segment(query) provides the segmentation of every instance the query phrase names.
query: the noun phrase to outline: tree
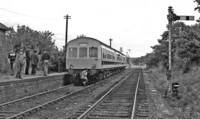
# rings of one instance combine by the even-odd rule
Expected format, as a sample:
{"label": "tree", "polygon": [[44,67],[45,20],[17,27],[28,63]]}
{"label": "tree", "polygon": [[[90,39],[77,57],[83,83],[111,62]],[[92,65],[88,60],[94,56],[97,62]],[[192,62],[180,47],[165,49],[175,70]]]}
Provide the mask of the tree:
{"label": "tree", "polygon": [[193,1],[197,3],[197,7],[195,7],[195,10],[198,10],[200,13],[200,0],[195,0]]}
{"label": "tree", "polygon": [[[200,64],[200,25],[198,24],[196,24],[192,26],[185,25],[183,22],[177,22],[172,25],[172,66],[181,65],[183,66],[179,66],[177,67],[182,67],[183,73],[185,73],[189,70],[192,65],[195,65]],[[154,46],[150,47],[153,49],[153,53],[147,54],[149,55],[153,55],[150,57],[148,56],[148,61],[150,61],[149,58],[153,58],[151,59],[154,60],[156,56],[156,61],[160,62],[160,64],[162,64],[165,69],[168,69],[168,31],[164,31],[162,35],[161,34],[161,39],[158,39],[158,44]],[[182,62],[182,64],[179,63]]]}
{"label": "tree", "polygon": [[145,55],[143,61],[144,59],[145,64],[150,68],[159,66],[158,65],[159,61],[158,56],[157,58],[155,53],[149,53]]}
{"label": "tree", "polygon": [[11,43],[16,50],[19,50],[19,48],[26,48],[27,45],[31,45],[33,49],[35,48],[39,48],[41,50],[45,49],[51,53],[52,53],[59,50],[58,49],[55,45],[55,40],[52,39],[52,38],[54,34],[52,32],[48,31],[42,31],[44,32],[34,30],[30,28],[29,27],[24,25],[20,26],[18,24],[16,32],[13,28],[10,28],[10,30],[7,34],[6,37]]}

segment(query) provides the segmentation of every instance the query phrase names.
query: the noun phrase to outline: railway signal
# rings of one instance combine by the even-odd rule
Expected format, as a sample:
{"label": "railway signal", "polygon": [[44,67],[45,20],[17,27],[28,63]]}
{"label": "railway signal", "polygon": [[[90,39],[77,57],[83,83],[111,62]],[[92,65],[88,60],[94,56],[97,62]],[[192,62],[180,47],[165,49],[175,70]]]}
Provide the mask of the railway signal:
{"label": "railway signal", "polygon": [[176,20],[194,20],[194,16],[177,16],[178,19]]}
{"label": "railway signal", "polygon": [[167,16],[169,23],[174,21],[181,20],[192,20],[193,21],[194,20],[194,16],[185,16],[179,15],[179,16],[175,14],[172,7],[171,6],[168,8],[168,12],[169,14]]}
{"label": "railway signal", "polygon": [[172,95],[177,98],[178,96],[178,91],[179,83],[178,82],[174,82],[173,84],[172,82]]}
{"label": "railway signal", "polygon": [[175,14],[173,14],[171,21],[184,20],[192,20],[193,21],[194,20],[194,16],[178,16]]}
{"label": "railway signal", "polygon": [[170,89],[172,89],[170,85],[171,85],[171,82],[170,84],[172,75],[171,68],[171,49],[172,51],[171,46],[171,39],[172,35],[171,30],[172,32],[172,26],[173,22],[177,21],[178,20],[194,20],[194,16],[179,16],[175,14],[173,9],[172,6],[169,6],[168,9],[168,13],[167,17],[169,24],[168,22],[169,37],[169,41],[168,39],[169,44],[169,48],[168,46],[169,52],[169,57],[168,72],[167,70],[166,74],[168,81],[168,91],[166,91],[166,96],[167,94],[167,92],[172,90]]}

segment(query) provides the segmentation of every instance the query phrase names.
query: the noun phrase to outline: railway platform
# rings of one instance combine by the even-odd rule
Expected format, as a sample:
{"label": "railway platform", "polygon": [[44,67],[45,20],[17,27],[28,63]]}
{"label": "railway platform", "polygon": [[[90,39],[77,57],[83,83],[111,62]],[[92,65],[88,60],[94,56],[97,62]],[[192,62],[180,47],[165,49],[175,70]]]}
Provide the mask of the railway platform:
{"label": "railway platform", "polygon": [[60,73],[51,73],[46,76],[43,76],[43,73],[39,73],[38,71],[37,75],[26,75],[22,74],[22,78],[24,79],[16,79],[15,76],[4,75],[0,75],[0,104],[5,102],[10,101],[21,98],[27,96],[53,89],[69,84],[68,80],[67,79],[67,74],[66,72]]}
{"label": "railway platform", "polygon": [[[3,82],[7,82],[17,80],[31,79],[32,78],[44,77],[43,74],[42,70],[41,72],[37,72],[37,74],[35,75],[30,75],[32,74],[26,75],[23,73],[22,74],[22,79],[16,78],[15,79],[15,75],[5,74],[0,74],[0,83]],[[50,76],[54,76],[52,75],[62,74],[60,73],[51,73],[47,75]]]}

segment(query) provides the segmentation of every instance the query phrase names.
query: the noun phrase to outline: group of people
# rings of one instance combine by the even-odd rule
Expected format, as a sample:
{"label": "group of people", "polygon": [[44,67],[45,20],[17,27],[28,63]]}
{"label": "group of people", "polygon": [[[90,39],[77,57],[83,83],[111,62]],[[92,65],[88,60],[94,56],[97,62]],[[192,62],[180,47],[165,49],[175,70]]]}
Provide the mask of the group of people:
{"label": "group of people", "polygon": [[[8,55],[8,61],[10,64],[11,71],[11,75],[14,75],[14,64],[15,64],[17,68],[16,77],[14,78],[18,78],[22,79],[22,77],[21,73],[24,66],[26,63],[25,71],[25,75],[29,75],[29,72],[30,64],[32,68],[31,73],[33,75],[37,74],[36,73],[36,70],[39,62],[40,60],[39,56],[37,51],[32,49],[32,51],[30,47],[28,47],[25,51],[25,53],[23,49],[22,49],[17,53],[15,53],[12,49],[11,51]],[[50,58],[49,52],[48,54],[46,50],[44,50],[42,54],[41,59],[42,62],[44,67],[43,66],[44,76],[47,76],[48,72],[48,66]]]}

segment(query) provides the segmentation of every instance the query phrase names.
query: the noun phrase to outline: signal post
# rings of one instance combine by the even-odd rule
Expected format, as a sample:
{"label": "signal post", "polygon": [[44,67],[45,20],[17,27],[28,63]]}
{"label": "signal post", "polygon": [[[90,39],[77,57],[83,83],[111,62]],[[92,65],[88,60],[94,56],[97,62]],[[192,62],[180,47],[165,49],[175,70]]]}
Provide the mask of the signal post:
{"label": "signal post", "polygon": [[169,91],[170,93],[172,89],[172,80],[171,82],[172,78],[171,80],[172,76],[172,57],[171,59],[172,52],[171,52],[172,50],[171,45],[172,47],[171,43],[172,37],[172,28],[173,22],[177,21],[178,20],[194,20],[194,16],[179,16],[174,13],[172,6],[169,6],[168,9],[168,16],[167,14],[168,23],[169,39],[169,44],[168,51],[169,49],[168,60],[169,60],[168,65],[168,69],[166,73],[167,78],[168,82],[167,82],[168,84],[167,85],[168,89],[165,93],[166,97]]}

